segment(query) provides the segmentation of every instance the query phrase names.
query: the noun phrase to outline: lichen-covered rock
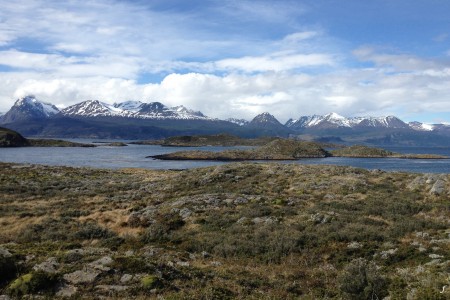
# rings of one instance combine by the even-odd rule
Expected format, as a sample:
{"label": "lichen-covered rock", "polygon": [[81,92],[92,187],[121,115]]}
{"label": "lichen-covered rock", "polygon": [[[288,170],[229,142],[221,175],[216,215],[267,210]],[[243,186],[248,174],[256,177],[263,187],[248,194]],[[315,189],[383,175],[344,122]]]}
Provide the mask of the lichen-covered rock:
{"label": "lichen-covered rock", "polygon": [[48,273],[56,273],[58,268],[59,268],[59,264],[56,259],[55,257],[50,257],[45,261],[41,263],[34,266],[33,269],[33,270],[38,271],[42,271]]}
{"label": "lichen-covered rock", "polygon": [[84,270],[78,270],[68,274],[66,274],[63,276],[66,281],[72,284],[89,283],[90,283],[94,282],[97,277],[100,273],[99,271],[92,269],[88,269]]}
{"label": "lichen-covered rock", "polygon": [[102,271],[106,272],[110,270],[112,268],[108,267],[113,263],[113,259],[111,257],[107,256],[106,256],[99,259],[88,264],[88,267],[96,269]]}
{"label": "lichen-covered rock", "polygon": [[118,285],[99,285],[95,287],[96,289],[110,292],[111,291],[119,292],[127,290],[129,288],[128,286]]}
{"label": "lichen-covered rock", "polygon": [[56,296],[60,297],[67,298],[74,296],[77,292],[77,288],[76,287],[72,285],[67,285],[65,284],[61,286],[57,289]]}

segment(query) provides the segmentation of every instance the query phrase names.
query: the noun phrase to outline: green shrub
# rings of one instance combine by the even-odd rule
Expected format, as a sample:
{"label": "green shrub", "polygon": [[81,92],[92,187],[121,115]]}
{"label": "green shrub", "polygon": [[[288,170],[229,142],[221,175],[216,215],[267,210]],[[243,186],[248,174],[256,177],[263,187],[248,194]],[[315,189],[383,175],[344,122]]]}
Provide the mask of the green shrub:
{"label": "green shrub", "polygon": [[153,289],[158,288],[162,286],[162,282],[161,281],[157,276],[151,275],[146,275],[141,278],[141,284],[144,289]]}
{"label": "green shrub", "polygon": [[443,300],[447,299],[445,295],[440,293],[438,290],[431,287],[425,287],[418,289],[416,294],[415,295],[415,299],[420,300]]}
{"label": "green shrub", "polygon": [[171,233],[176,230],[182,227],[185,223],[181,216],[175,213],[164,214],[158,215],[155,219],[155,223],[152,223],[144,233],[141,238],[142,241],[146,243],[153,242],[157,241],[162,242],[170,240],[172,236]]}
{"label": "green shrub", "polygon": [[79,229],[74,234],[74,238],[83,240],[98,239],[104,239],[111,238],[117,235],[114,234],[114,233],[93,223],[86,223],[81,225]]}
{"label": "green shrub", "polygon": [[375,264],[364,259],[358,258],[349,263],[344,269],[342,273],[339,275],[338,280],[340,290],[345,298],[358,300],[363,299],[381,299],[387,295],[387,281],[379,272]]}

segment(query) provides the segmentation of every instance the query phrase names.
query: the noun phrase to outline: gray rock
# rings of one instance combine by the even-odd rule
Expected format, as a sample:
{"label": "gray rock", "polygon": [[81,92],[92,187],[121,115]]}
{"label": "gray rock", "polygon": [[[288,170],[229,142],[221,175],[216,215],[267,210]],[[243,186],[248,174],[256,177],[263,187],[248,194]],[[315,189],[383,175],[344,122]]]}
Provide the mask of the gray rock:
{"label": "gray rock", "polygon": [[322,224],[331,222],[333,216],[332,216],[325,214],[317,213],[310,216],[310,220],[314,222],[316,224]]}
{"label": "gray rock", "polygon": [[429,193],[433,195],[440,195],[444,193],[445,192],[445,188],[446,184],[444,180],[438,179],[431,188]]}
{"label": "gray rock", "polygon": [[111,257],[107,256],[106,256],[88,264],[89,267],[93,268],[98,270],[107,272],[108,271],[112,268],[108,267],[113,263],[113,259]]}
{"label": "gray rock", "polygon": [[252,219],[252,223],[257,225],[258,224],[273,224],[278,223],[279,220],[276,218],[272,216],[268,217],[257,217]]}
{"label": "gray rock", "polygon": [[243,224],[247,222],[248,218],[246,217],[242,217],[235,223],[239,224]]}
{"label": "gray rock", "polygon": [[234,204],[245,204],[249,202],[248,199],[241,197],[239,197],[234,200]]}
{"label": "gray rock", "polygon": [[12,256],[11,252],[7,249],[5,248],[0,246],[0,257],[10,257]]}
{"label": "gray rock", "polygon": [[33,270],[38,271],[42,271],[48,273],[52,273],[52,274],[56,273],[59,267],[59,263],[58,263],[56,258],[54,257],[50,257],[45,261],[41,263],[34,266],[33,269]]}
{"label": "gray rock", "polygon": [[112,291],[119,292],[127,290],[129,288],[128,286],[116,285],[98,285],[94,288],[99,289],[105,291]]}
{"label": "gray rock", "polygon": [[185,261],[177,261],[177,263],[176,261],[177,265],[184,267],[189,267],[190,265],[190,263]]}
{"label": "gray rock", "polygon": [[423,176],[418,176],[410,183],[407,186],[408,189],[413,190],[419,189],[421,187],[426,183],[426,178]]}
{"label": "gray rock", "polygon": [[0,247],[0,257],[11,257],[12,255],[6,248]]}
{"label": "gray rock", "polygon": [[129,274],[125,274],[121,277],[120,282],[122,283],[126,283],[132,280],[133,279],[133,275]]}
{"label": "gray rock", "polygon": [[182,208],[179,212],[179,216],[184,220],[185,220],[191,216],[192,215],[192,211],[190,209],[186,208]]}
{"label": "gray rock", "polygon": [[76,294],[77,290],[77,289],[75,286],[63,284],[57,291],[56,294],[57,297],[67,298],[71,297]]}
{"label": "gray rock", "polygon": [[429,233],[425,232],[417,232],[415,233],[416,237],[417,237],[425,239],[429,238]]}
{"label": "gray rock", "polygon": [[78,270],[74,272],[66,274],[63,277],[66,281],[72,284],[89,283],[90,283],[94,282],[97,277],[100,273],[99,271],[92,269],[88,269],[84,270]]}
{"label": "gray rock", "polygon": [[390,249],[385,251],[381,251],[380,256],[382,259],[386,259],[390,256],[395,254],[398,250],[397,248],[393,249]]}
{"label": "gray rock", "polygon": [[127,223],[130,227],[134,227],[147,226],[156,222],[155,221],[154,219],[156,210],[152,207],[147,207],[137,212],[133,212],[128,216]]}
{"label": "gray rock", "polygon": [[362,248],[363,245],[361,243],[354,241],[352,242],[350,242],[347,246],[347,248],[352,249],[358,249]]}
{"label": "gray rock", "polygon": [[11,298],[7,295],[0,295],[0,300],[11,300]]}

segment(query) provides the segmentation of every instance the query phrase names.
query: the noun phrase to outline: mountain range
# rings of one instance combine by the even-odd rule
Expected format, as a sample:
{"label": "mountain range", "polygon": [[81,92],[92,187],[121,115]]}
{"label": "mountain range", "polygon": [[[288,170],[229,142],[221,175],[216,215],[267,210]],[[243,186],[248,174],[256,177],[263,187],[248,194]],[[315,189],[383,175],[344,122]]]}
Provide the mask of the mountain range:
{"label": "mountain range", "polygon": [[253,137],[266,135],[275,136],[297,136],[304,139],[357,142],[377,144],[440,145],[450,145],[450,126],[443,124],[426,124],[418,122],[407,123],[394,116],[380,117],[354,117],[348,118],[335,113],[324,115],[301,116],[296,119],[290,119],[284,124],[280,123],[274,116],[267,112],[259,115],[250,121],[233,118],[222,120],[211,118],[198,111],[191,110],[183,106],[168,107],[159,102],[126,101],[119,103],[110,104],[97,100],[87,100],[60,110],[55,105],[41,101],[30,95],[17,100],[10,110],[0,117],[0,124],[11,129],[16,130],[27,136],[54,137],[113,138],[132,139],[146,139],[159,138],[177,135],[200,134],[210,134],[224,132],[245,137]]}

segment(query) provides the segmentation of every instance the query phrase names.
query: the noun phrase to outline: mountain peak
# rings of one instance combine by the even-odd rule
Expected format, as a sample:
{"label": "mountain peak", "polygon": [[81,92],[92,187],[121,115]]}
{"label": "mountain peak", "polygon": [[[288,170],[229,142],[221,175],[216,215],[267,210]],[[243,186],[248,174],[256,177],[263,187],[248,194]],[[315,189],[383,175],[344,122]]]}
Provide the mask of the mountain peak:
{"label": "mountain peak", "polygon": [[252,124],[264,124],[262,123],[271,124],[281,124],[273,115],[267,112],[264,112],[254,117],[254,119],[249,123]]}
{"label": "mountain peak", "polygon": [[332,112],[330,113],[326,115],[325,114],[325,118],[330,119],[340,120],[347,119],[341,115],[337,114],[339,113]]}
{"label": "mountain peak", "polygon": [[31,120],[46,119],[55,115],[59,113],[59,109],[55,106],[51,104],[44,102],[40,101],[33,95],[30,95],[17,99],[11,109],[7,113],[2,116],[1,123],[6,123],[19,122]]}

